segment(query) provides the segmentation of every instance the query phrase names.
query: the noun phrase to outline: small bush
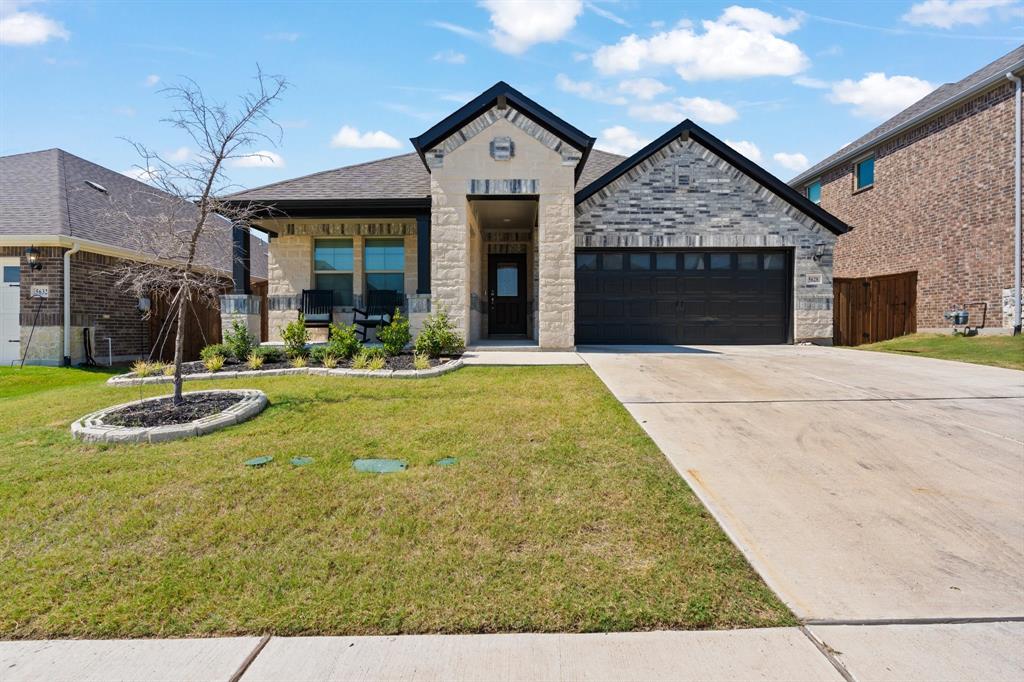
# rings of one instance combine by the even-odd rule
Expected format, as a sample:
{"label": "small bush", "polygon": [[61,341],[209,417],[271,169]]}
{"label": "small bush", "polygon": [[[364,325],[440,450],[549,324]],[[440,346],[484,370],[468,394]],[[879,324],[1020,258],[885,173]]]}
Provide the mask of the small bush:
{"label": "small bush", "polygon": [[318,363],[322,363],[323,359],[328,355],[328,350],[326,346],[315,346],[309,350],[308,357],[311,362]]}
{"label": "small bush", "polygon": [[261,369],[265,361],[263,355],[253,352],[248,355],[246,362],[247,367],[251,370],[257,370]]}
{"label": "small bush", "polygon": [[329,328],[329,340],[327,346],[328,352],[338,358],[345,359],[350,359],[359,353],[362,348],[362,344],[356,334],[355,325],[341,325],[331,324]]}
{"label": "small bush", "polygon": [[248,358],[253,348],[256,344],[256,338],[249,333],[247,328],[244,323],[237,319],[232,322],[230,331],[224,335],[224,345],[230,348],[230,352],[231,356],[239,360]]}
{"label": "small bush", "polygon": [[386,363],[386,358],[383,350],[379,348],[363,348],[357,356],[353,359],[352,366],[355,369],[382,369]]}
{"label": "small bush", "polygon": [[204,347],[200,352],[200,359],[205,361],[214,356],[220,356],[222,360],[233,356],[230,346],[227,344],[222,343],[220,344],[211,344]]}
{"label": "small bush", "polygon": [[286,325],[281,333],[286,355],[290,358],[305,357],[307,353],[306,348],[309,338],[308,331],[306,327],[304,317],[300,314],[298,319]]}
{"label": "small bush", "polygon": [[299,355],[292,358],[290,362],[291,367],[296,368],[302,368],[307,366],[307,359],[303,356]]}
{"label": "small bush", "polygon": [[424,353],[433,358],[443,355],[455,355],[461,353],[465,347],[465,343],[462,337],[454,328],[445,310],[439,309],[435,315],[427,315],[423,328],[416,339],[415,348],[417,352]]}
{"label": "small bush", "polygon": [[328,354],[322,358],[322,364],[325,368],[329,369],[333,369],[337,367],[338,363],[338,358],[332,355]]}
{"label": "small bush", "polygon": [[389,356],[398,356],[411,340],[411,336],[408,319],[402,316],[399,309],[395,309],[391,322],[387,325],[379,329],[377,333],[377,338],[383,346],[385,353]]}
{"label": "small bush", "polygon": [[422,370],[429,369],[431,365],[429,356],[424,353],[415,352],[413,358],[413,365],[415,370]]}
{"label": "small bush", "polygon": [[[154,361],[138,360],[132,363],[131,368],[137,377],[146,377],[158,375],[165,371],[165,364],[159,361]],[[173,373],[173,364],[171,367]]]}
{"label": "small bush", "polygon": [[218,355],[212,355],[202,361],[207,371],[213,373],[219,371],[223,368],[225,361],[225,357]]}
{"label": "small bush", "polygon": [[175,364],[169,364],[164,367],[162,373],[165,376],[174,376],[175,372]]}
{"label": "small bush", "polygon": [[367,365],[367,369],[373,371],[381,370],[385,369],[386,365],[386,357],[376,356],[370,359]]}
{"label": "small bush", "polygon": [[280,348],[272,346],[258,346],[252,350],[251,355],[256,355],[262,358],[265,363],[277,363],[282,361],[284,357],[283,351]]}

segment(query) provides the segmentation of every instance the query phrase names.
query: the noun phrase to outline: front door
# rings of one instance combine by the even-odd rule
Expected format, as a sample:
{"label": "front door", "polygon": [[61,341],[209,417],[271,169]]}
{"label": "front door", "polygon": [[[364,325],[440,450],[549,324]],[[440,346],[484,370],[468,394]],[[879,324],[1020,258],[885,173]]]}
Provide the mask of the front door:
{"label": "front door", "polygon": [[527,328],[526,278],[526,254],[511,254],[505,255],[493,254],[488,256],[488,335],[513,335],[526,334]]}

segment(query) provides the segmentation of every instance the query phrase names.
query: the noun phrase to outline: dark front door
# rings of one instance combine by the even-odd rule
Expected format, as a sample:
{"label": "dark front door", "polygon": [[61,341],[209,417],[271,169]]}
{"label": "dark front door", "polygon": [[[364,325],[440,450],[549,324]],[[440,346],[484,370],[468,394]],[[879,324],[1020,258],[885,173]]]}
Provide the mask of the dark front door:
{"label": "dark front door", "polygon": [[488,335],[505,335],[526,334],[527,327],[526,282],[526,261],[525,254],[516,254],[502,255],[494,254],[488,256]]}

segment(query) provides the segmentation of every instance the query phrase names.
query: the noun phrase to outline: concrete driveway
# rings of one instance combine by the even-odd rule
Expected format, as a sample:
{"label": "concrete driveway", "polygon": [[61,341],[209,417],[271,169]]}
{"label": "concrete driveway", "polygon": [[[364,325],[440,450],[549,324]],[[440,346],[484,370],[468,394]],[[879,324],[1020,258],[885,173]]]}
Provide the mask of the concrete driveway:
{"label": "concrete driveway", "polygon": [[583,348],[581,355],[651,436],[768,583],[804,622],[841,623],[1024,617],[1024,373],[944,361],[831,348],[778,346],[774,347],[640,348]]}

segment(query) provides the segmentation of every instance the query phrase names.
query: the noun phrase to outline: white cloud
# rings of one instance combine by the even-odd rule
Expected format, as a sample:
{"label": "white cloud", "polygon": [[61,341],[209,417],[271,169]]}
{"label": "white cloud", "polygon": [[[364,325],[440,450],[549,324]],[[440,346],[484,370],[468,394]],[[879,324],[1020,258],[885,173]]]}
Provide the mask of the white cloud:
{"label": "white cloud", "polygon": [[402,144],[397,139],[383,131],[368,131],[362,134],[354,127],[344,125],[332,138],[330,143],[333,148],[346,148],[369,149],[375,148],[392,149],[401,148]]}
{"label": "white cloud", "polygon": [[521,54],[536,43],[560,41],[575,25],[577,18],[583,11],[583,4],[581,0],[548,0],[544,2],[537,2],[533,0],[481,0],[480,5],[489,11],[491,22],[494,28],[489,31],[495,47],[501,51],[511,54]]}
{"label": "white cloud", "polygon": [[152,87],[159,83],[162,78],[158,75],[154,74],[150,74],[144,79],[143,84],[147,87]]}
{"label": "white cloud", "polygon": [[148,166],[144,168],[139,166],[135,166],[120,173],[137,181],[150,183],[157,177],[159,172],[156,168]]}
{"label": "white cloud", "polygon": [[809,162],[807,158],[804,154],[797,152],[793,153],[779,152],[772,155],[773,160],[784,168],[794,172],[799,172],[809,167]]}
{"label": "white cloud", "polygon": [[852,105],[854,114],[858,116],[883,119],[892,116],[923,97],[933,90],[935,86],[924,80],[909,76],[896,76],[888,77],[882,72],[871,72],[859,81],[848,79],[833,83],[829,99],[835,103]]}
{"label": "white cloud", "polygon": [[560,90],[574,94],[585,99],[618,105],[624,105],[628,102],[626,98],[609,91],[606,89],[587,81],[574,81],[564,74],[559,73],[556,77],[555,81],[557,86]]}
{"label": "white cloud", "polygon": [[261,150],[252,154],[230,160],[229,165],[238,168],[281,168],[285,166],[285,161],[280,155],[272,151],[265,150]]}
{"label": "white cloud", "polygon": [[450,49],[446,49],[437,52],[432,56],[433,61],[437,61],[452,64],[464,64],[466,61],[466,54]]}
{"label": "white cloud", "polygon": [[585,6],[587,10],[605,19],[622,26],[628,27],[631,25],[626,20],[610,11],[591,2],[586,2]]}
{"label": "white cloud", "polygon": [[460,25],[442,21],[433,21],[428,23],[430,26],[441,29],[472,40],[481,40],[483,37],[481,33]]}
{"label": "white cloud", "polygon": [[23,46],[41,44],[55,38],[66,40],[70,38],[70,33],[60,23],[41,14],[32,12],[18,11],[15,5],[15,11],[6,13],[0,17],[0,44],[18,46]]}
{"label": "white cloud", "polygon": [[910,10],[902,16],[903,21],[915,25],[926,25],[948,29],[960,24],[979,26],[989,22],[1001,8],[1005,13],[1020,16],[1021,8],[1016,0],[926,0],[911,6]]}
{"label": "white cloud", "polygon": [[671,66],[685,80],[740,78],[777,75],[792,76],[805,69],[810,62],[797,45],[778,37],[794,30],[800,26],[800,17],[782,18],[757,9],[733,6],[726,9],[716,21],[702,21],[703,33],[697,33],[689,22],[682,22],[672,30],[660,32],[648,38],[641,38],[634,34],[627,36],[614,45],[603,46],[594,53],[593,64],[604,74],[638,71],[643,68],[660,65]]}
{"label": "white cloud", "polygon": [[755,163],[760,163],[762,160],[762,153],[755,143],[744,140],[735,141],[727,139],[724,141],[731,147]]}
{"label": "white cloud", "polygon": [[823,80],[804,76],[797,76],[791,81],[796,85],[803,87],[815,89],[827,89],[830,87],[829,83]]}
{"label": "white cloud", "polygon": [[699,97],[681,97],[668,102],[643,105],[635,105],[629,108],[630,116],[643,120],[671,123],[677,123],[686,118],[712,124],[722,124],[730,122],[738,118],[738,112],[732,107],[720,101]]}
{"label": "white cloud", "polygon": [[183,162],[189,160],[192,156],[192,150],[186,146],[182,146],[167,154],[166,159],[173,162]]}
{"label": "white cloud", "polygon": [[623,155],[629,155],[648,144],[651,140],[640,136],[625,126],[618,125],[603,130],[595,144],[597,148],[613,153]]}
{"label": "white cloud", "polygon": [[620,91],[642,100],[650,100],[658,95],[668,91],[670,88],[658,80],[651,78],[640,78],[636,79],[621,81],[618,87]]}

